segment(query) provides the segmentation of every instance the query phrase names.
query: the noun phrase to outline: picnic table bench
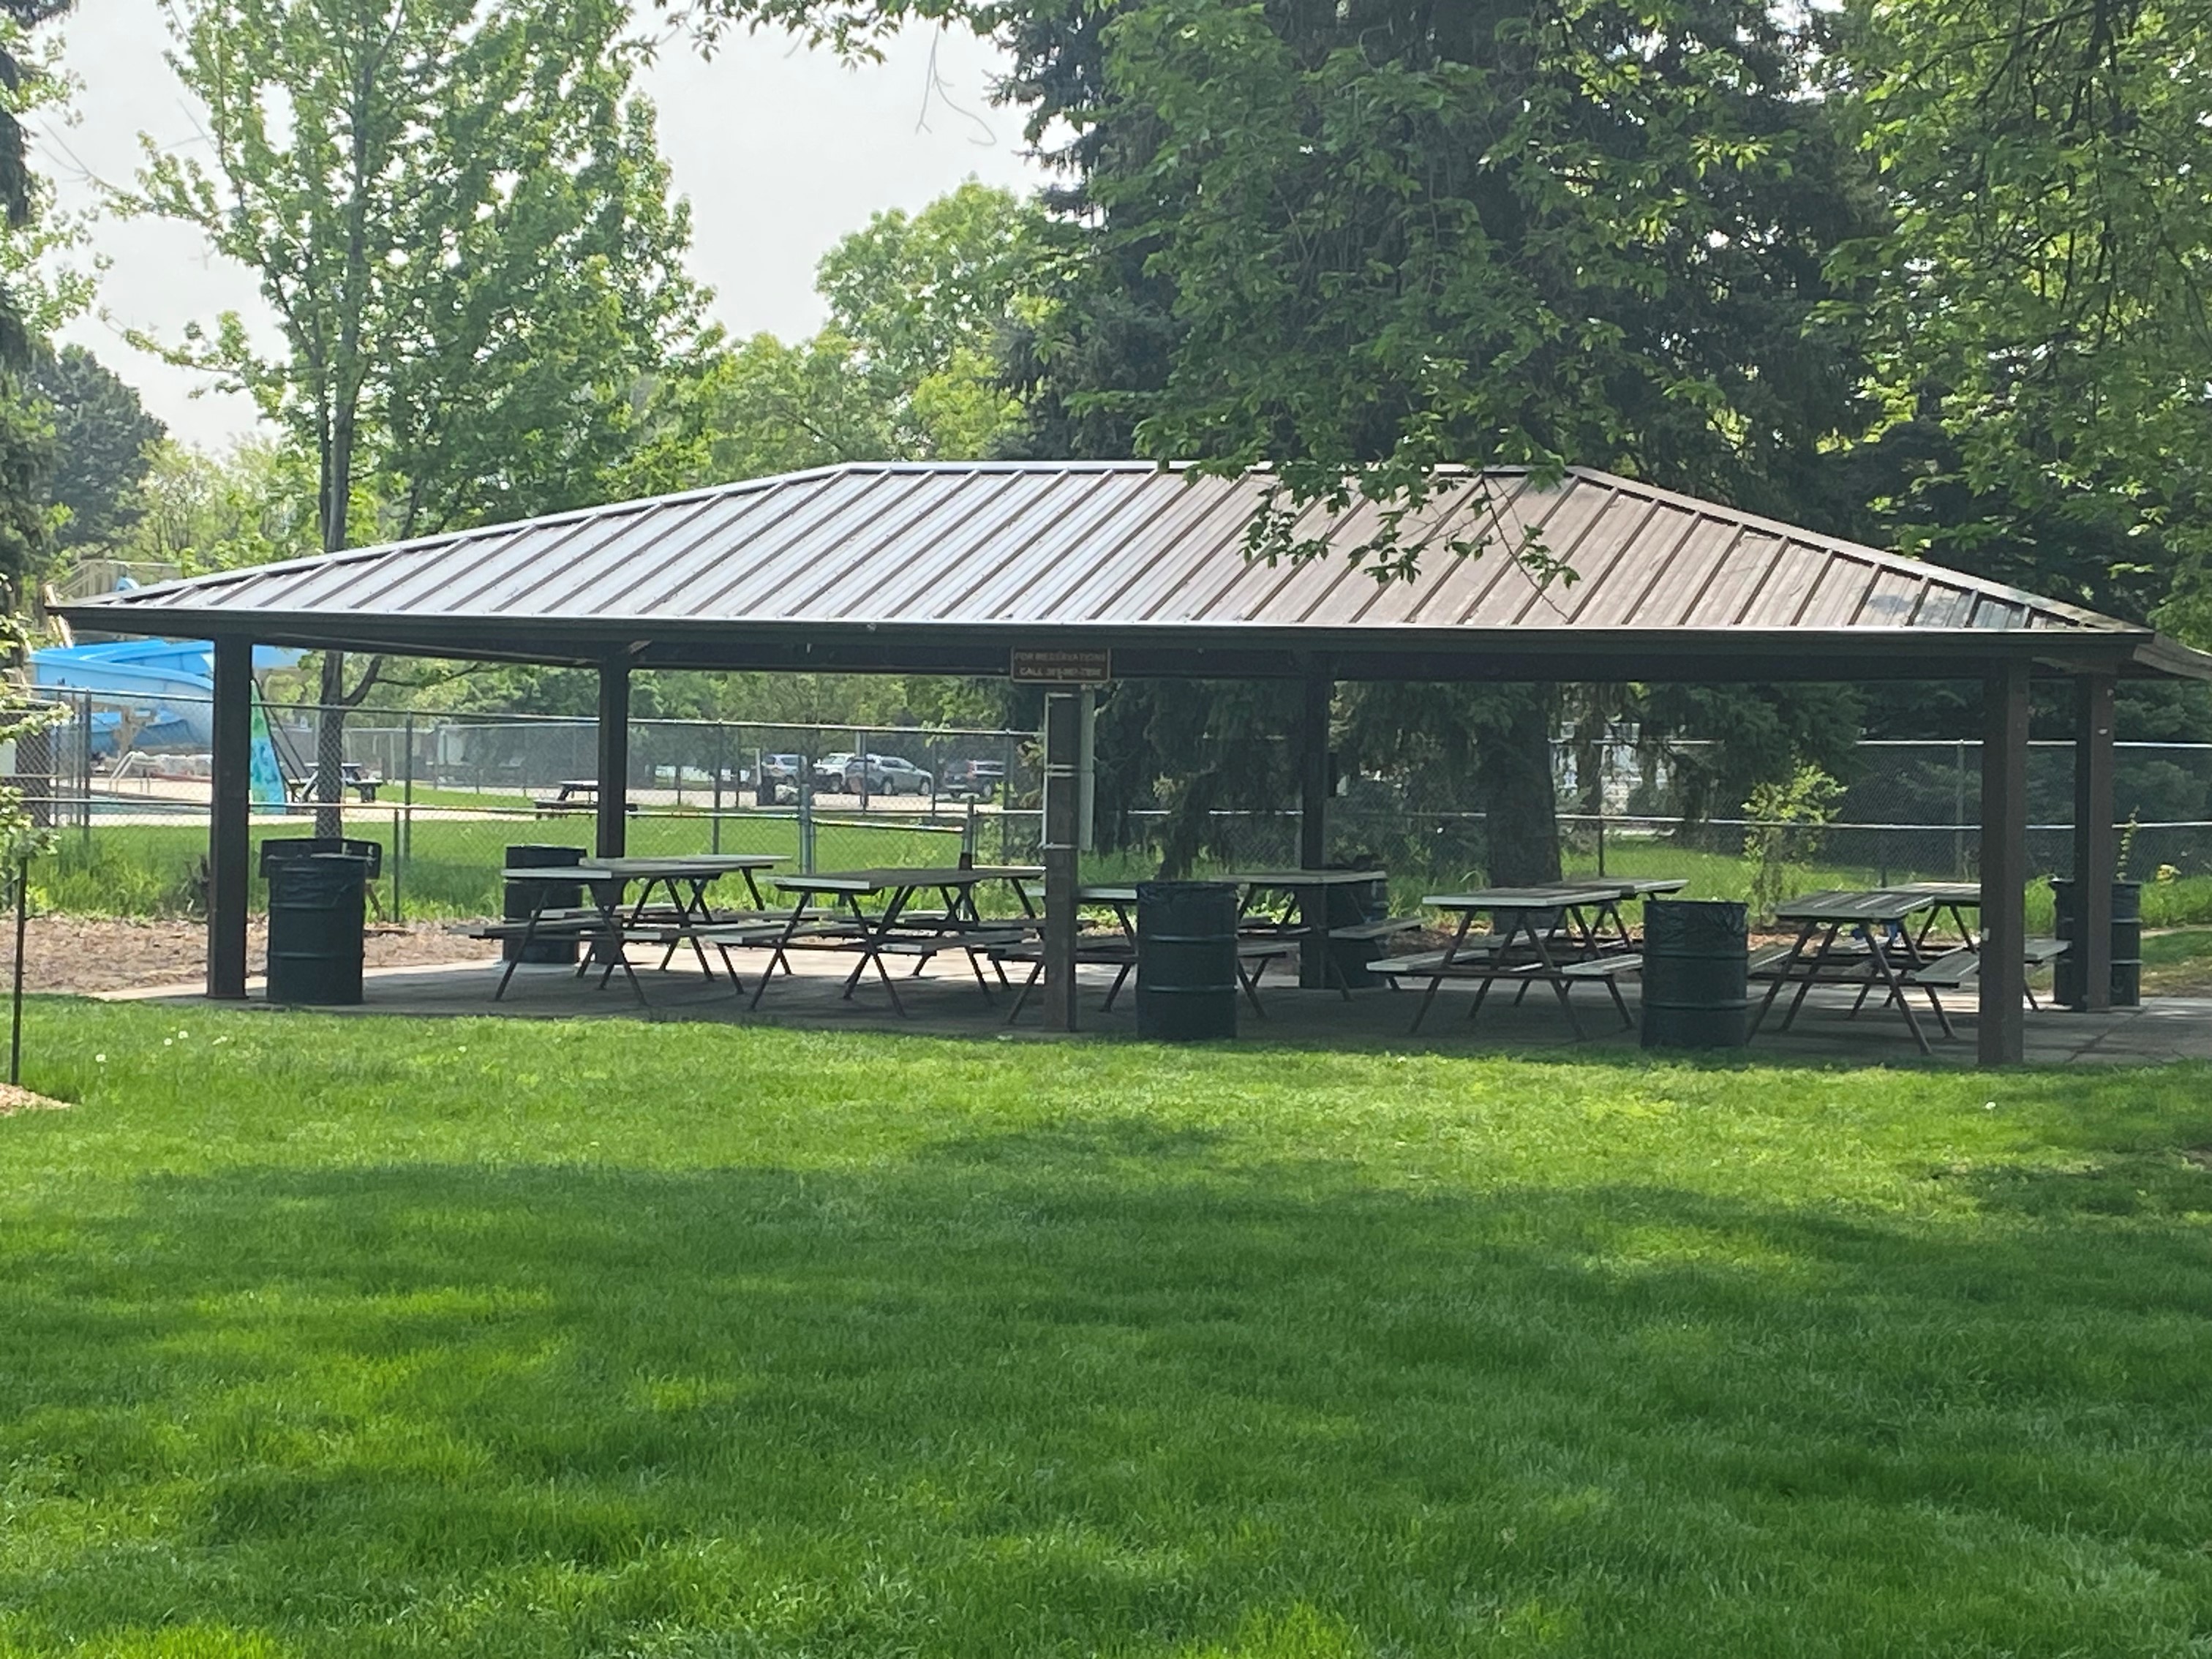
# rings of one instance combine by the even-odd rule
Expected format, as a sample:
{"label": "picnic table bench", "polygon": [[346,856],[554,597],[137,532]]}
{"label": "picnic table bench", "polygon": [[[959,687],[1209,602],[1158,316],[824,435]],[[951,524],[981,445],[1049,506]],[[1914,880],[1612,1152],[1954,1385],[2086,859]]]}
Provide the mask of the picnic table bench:
{"label": "picnic table bench", "polygon": [[[803,873],[774,878],[773,886],[795,901],[783,932],[774,943],[769,973],[780,963],[789,972],[788,950],[811,938],[822,942],[817,947],[853,951],[859,958],[843,982],[841,995],[849,1000],[872,966],[901,1016],[907,1011],[884,961],[887,957],[913,957],[917,975],[939,954],[963,951],[987,1001],[993,991],[983,964],[990,961],[1002,984],[1006,982],[993,953],[1024,943],[1034,909],[1024,884],[1043,876],[1039,866],[977,866],[915,868],[883,867],[848,872]],[[1023,906],[1023,919],[990,921],[981,915],[974,896],[978,885],[996,880],[1009,883]],[[942,908],[915,911],[911,907],[917,894],[935,890]],[[863,897],[882,897],[884,905],[872,914],[860,905]],[[765,973],[750,1006],[757,1008],[769,982]],[[825,899],[830,907],[826,915],[817,904]]]}

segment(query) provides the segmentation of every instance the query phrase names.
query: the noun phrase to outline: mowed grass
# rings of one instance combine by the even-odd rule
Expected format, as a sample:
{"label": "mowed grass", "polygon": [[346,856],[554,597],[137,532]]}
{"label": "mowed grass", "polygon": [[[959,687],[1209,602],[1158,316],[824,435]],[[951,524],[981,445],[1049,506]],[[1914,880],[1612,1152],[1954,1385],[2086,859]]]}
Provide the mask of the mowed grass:
{"label": "mowed grass", "polygon": [[1981,1076],[1306,1051],[954,1041],[631,1024],[359,1019],[34,1001],[27,1081],[78,1104],[0,1121],[0,1653],[139,1656],[1164,1656],[2188,1655],[2212,1645],[2212,1469],[2205,1310],[2212,1305],[2212,1074],[2203,1067]]}

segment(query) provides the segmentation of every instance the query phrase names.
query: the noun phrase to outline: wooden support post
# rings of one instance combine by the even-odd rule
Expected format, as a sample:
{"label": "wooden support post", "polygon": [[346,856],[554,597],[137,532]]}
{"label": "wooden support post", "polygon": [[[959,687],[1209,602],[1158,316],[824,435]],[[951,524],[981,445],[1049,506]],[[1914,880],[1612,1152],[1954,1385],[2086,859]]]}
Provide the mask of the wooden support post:
{"label": "wooden support post", "polygon": [[1990,666],[1984,678],[1981,801],[1980,914],[1984,934],[1978,974],[1978,1060],[1984,1066],[2017,1065],[2025,1060],[2026,840],[2029,665],[2014,658]]}
{"label": "wooden support post", "polygon": [[214,642],[214,682],[212,721],[212,807],[210,823],[207,994],[215,999],[243,1000],[246,994],[252,751],[252,645],[245,639],[219,638]]}
{"label": "wooden support post", "polygon": [[2106,672],[2083,674],[2076,680],[2073,887],[2078,926],[2069,950],[2083,989],[2082,1009],[2099,1012],[2111,1007],[2112,885],[2117,875],[2118,856],[2114,821],[2114,726],[2115,675]]}
{"label": "wooden support post", "polygon": [[1079,878],[1079,836],[1080,783],[1078,751],[1080,739],[1081,700],[1074,692],[1051,692],[1045,700],[1042,855],[1045,870],[1044,1006],[1047,1029],[1072,1032],[1077,1029],[1076,972],[1077,888]]}
{"label": "wooden support post", "polygon": [[616,654],[603,663],[599,672],[597,729],[597,793],[595,855],[605,858],[625,855],[627,836],[629,726],[629,665],[626,657]]}
{"label": "wooden support post", "polygon": [[[1304,681],[1297,758],[1300,799],[1299,866],[1303,869],[1322,869],[1328,859],[1328,809],[1334,782],[1329,752],[1329,726],[1334,684],[1325,667],[1310,664]],[[1306,889],[1300,893],[1300,924],[1305,936],[1300,950],[1299,982],[1303,988],[1321,989],[1328,988],[1327,939],[1328,895],[1325,890]]]}

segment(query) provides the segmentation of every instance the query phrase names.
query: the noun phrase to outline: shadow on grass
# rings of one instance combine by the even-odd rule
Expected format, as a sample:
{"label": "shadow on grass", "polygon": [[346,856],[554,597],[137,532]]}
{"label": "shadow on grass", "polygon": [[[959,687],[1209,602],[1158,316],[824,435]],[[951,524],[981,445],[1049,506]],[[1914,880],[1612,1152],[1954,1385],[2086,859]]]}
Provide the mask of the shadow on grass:
{"label": "shadow on grass", "polygon": [[2212,1603],[2212,1495],[2202,1466],[2202,1323],[2212,1267],[2176,1203],[2117,1223],[2096,1206],[2033,1205],[2037,1225],[1798,1210],[1636,1183],[1424,1194],[1326,1161],[1228,1163],[1214,1137],[1127,1117],[1047,1133],[967,1137],[869,1172],[430,1165],[145,1177],[120,1215],[52,1216],[10,1250],[4,1297],[9,1542],[0,1552],[0,1606],[31,1647],[181,1623],[347,1652],[1329,1654],[1628,1650],[1563,1638],[1634,1632],[1633,1651],[2160,1651]]}

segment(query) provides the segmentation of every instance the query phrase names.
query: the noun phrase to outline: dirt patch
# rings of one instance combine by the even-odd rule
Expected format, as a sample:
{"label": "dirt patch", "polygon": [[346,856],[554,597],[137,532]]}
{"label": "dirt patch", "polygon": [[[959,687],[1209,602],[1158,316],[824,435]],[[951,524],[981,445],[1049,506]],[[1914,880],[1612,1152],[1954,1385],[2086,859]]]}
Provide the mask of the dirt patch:
{"label": "dirt patch", "polygon": [[[204,975],[207,932],[204,922],[184,920],[138,920],[46,915],[28,920],[24,968],[27,991],[89,994],[197,981]],[[373,927],[366,939],[365,959],[368,967],[416,966],[486,958],[494,949],[449,932],[452,922],[423,922],[399,927]],[[266,957],[266,920],[254,917],[248,924],[249,971],[259,973]],[[13,927],[0,927],[0,988],[10,983],[14,967]]]}
{"label": "dirt patch", "polygon": [[2212,1144],[2184,1149],[2183,1155],[2185,1159],[2201,1168],[2212,1171]]}
{"label": "dirt patch", "polygon": [[46,1109],[68,1109],[69,1103],[55,1100],[15,1085],[0,1083],[0,1117],[20,1111]]}

